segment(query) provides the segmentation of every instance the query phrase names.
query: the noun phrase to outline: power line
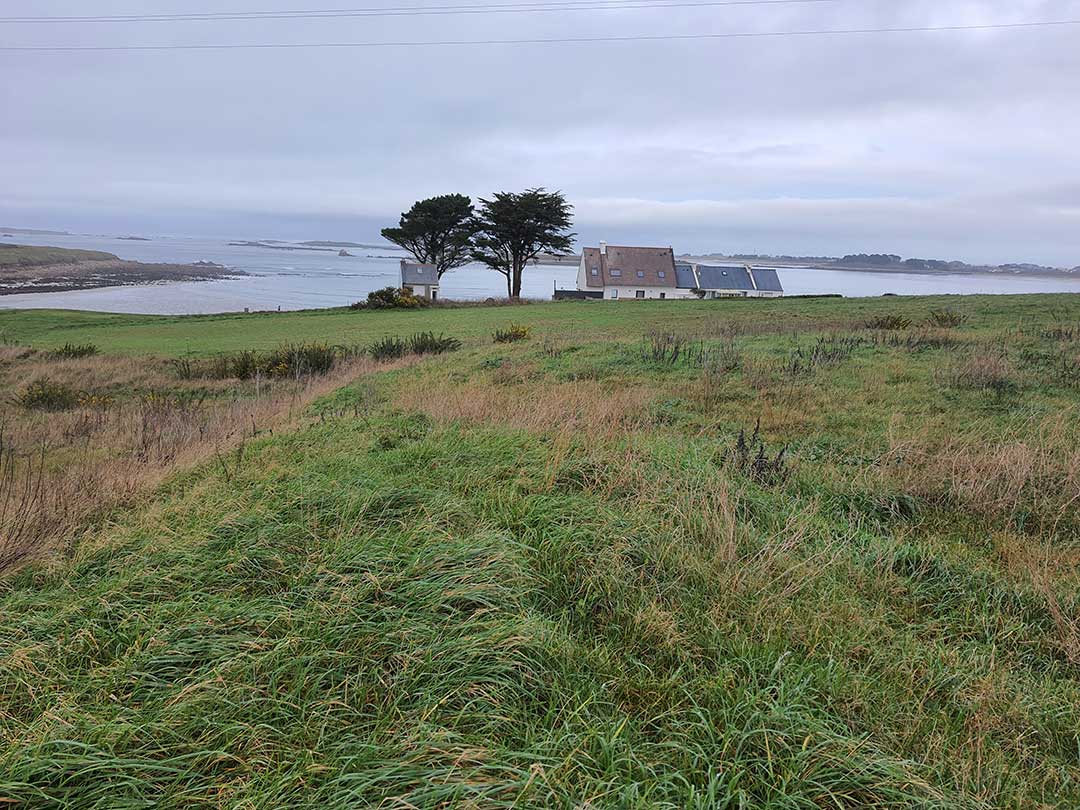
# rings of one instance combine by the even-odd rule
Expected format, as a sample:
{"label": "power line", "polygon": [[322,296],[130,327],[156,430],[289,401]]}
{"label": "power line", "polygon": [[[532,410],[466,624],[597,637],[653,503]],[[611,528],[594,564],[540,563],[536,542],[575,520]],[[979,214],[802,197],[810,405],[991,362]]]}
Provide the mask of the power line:
{"label": "power line", "polygon": [[[570,12],[671,8],[793,4],[844,2],[844,0],[676,0],[672,2],[654,2],[650,0],[586,0],[585,2],[567,3],[476,6],[422,8],[418,7],[397,10],[361,11],[332,14],[315,14],[288,16],[230,17],[189,17],[170,19],[165,18],[116,20],[80,20],[77,22],[127,22],[256,21],[278,19],[316,19],[427,16]],[[21,23],[27,20],[8,21],[0,19],[0,24],[7,22]],[[57,22],[50,19],[36,22]]]}
{"label": "power line", "polygon": [[922,33],[1031,29],[1080,25],[1080,19],[1015,23],[879,28],[772,31],[762,32],[731,32],[700,34],[605,36],[566,38],[491,39],[475,40],[395,41],[297,43],[243,43],[100,46],[0,46],[0,52],[102,52],[252,50],[279,49],[447,47],[462,46],[582,44],[636,42],[742,39]]}
{"label": "power line", "polygon": [[192,12],[186,13],[36,17],[0,17],[0,24],[43,23],[106,23],[216,21],[245,21],[275,19],[327,19],[351,17],[475,13],[490,13],[532,11],[586,10],[693,5],[710,6],[763,6],[820,4],[843,2],[848,0],[713,0],[691,3],[658,3],[639,6],[635,0],[558,0],[551,2],[484,3],[422,6],[373,7],[338,9],[227,12]]}

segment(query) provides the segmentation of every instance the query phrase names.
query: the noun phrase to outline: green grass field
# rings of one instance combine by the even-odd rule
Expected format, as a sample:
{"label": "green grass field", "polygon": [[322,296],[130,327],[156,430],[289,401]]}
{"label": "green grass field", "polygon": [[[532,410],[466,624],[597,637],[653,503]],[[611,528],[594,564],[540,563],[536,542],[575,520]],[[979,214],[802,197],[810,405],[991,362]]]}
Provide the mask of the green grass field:
{"label": "green grass field", "polygon": [[[10,570],[0,584],[0,804],[32,808],[1075,808],[1080,796],[1080,295],[1002,297],[552,304],[396,312],[333,311],[178,318],[44,311],[0,312],[3,341],[40,350],[92,342],[108,355],[201,356],[310,340],[352,345],[429,330],[462,339],[460,351],[361,373],[297,413],[290,423],[194,467],[179,469],[138,504],[114,510],[71,538],[64,555]],[[497,345],[490,334],[511,322],[531,327],[528,340]],[[36,355],[22,353],[6,371],[29,378]]]}
{"label": "green grass field", "polygon": [[975,323],[980,329],[998,329],[1031,321],[1076,319],[1076,296],[1048,294],[1025,296],[911,297],[888,299],[796,299],[693,302],[642,301],[610,306],[610,302],[578,302],[510,307],[437,308],[428,310],[356,312],[345,309],[200,316],[147,316],[51,310],[0,311],[0,340],[44,348],[70,343],[93,342],[109,352],[162,355],[199,354],[276,346],[284,341],[319,340],[335,343],[362,343],[387,335],[427,330],[443,332],[467,339],[486,339],[494,329],[514,320],[545,334],[574,336],[582,340],[637,339],[646,330],[673,328],[694,331],[721,318],[737,322],[773,321],[779,330],[788,321],[793,329],[841,327],[885,311],[921,317],[930,309],[953,306],[979,317]]}

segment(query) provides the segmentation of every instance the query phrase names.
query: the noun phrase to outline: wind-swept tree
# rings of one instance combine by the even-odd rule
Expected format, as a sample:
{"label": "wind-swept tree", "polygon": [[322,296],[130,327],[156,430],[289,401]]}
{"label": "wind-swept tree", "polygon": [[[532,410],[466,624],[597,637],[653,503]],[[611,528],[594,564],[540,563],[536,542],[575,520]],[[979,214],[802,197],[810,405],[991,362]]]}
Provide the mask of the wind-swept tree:
{"label": "wind-swept tree", "polygon": [[565,253],[571,249],[575,234],[570,232],[572,207],[566,201],[561,192],[546,192],[544,188],[535,188],[519,193],[499,192],[491,200],[481,199],[476,224],[475,246],[472,257],[506,276],[509,298],[520,298],[523,268],[541,252]]}
{"label": "wind-swept tree", "polygon": [[418,262],[435,265],[440,278],[448,270],[462,266],[470,261],[473,247],[473,206],[470,197],[458,194],[450,194],[417,201],[409,210],[401,215],[398,228],[383,228],[381,233],[384,238],[409,251]]}

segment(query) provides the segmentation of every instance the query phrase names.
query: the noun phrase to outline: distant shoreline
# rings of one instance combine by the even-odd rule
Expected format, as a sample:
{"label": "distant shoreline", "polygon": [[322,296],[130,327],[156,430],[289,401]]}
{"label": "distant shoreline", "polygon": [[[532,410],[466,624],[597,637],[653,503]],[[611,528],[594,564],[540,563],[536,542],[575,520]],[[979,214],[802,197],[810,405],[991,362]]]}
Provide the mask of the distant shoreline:
{"label": "distant shoreline", "polygon": [[992,266],[955,263],[951,266],[939,269],[906,267],[895,265],[886,266],[869,264],[857,264],[823,261],[815,261],[811,259],[734,256],[727,256],[716,254],[684,255],[676,258],[683,260],[764,266],[792,270],[826,270],[895,275],[907,275],[931,277],[960,276],[980,276],[1016,278],[1080,279],[1080,268],[1069,269],[1030,265],[1010,265]]}
{"label": "distant shoreline", "polygon": [[213,268],[203,265],[149,264],[131,261],[117,260],[113,261],[91,261],[23,268],[17,271],[0,268],[0,296],[19,294],[78,291],[123,286],[139,286],[171,282],[209,281],[249,275],[243,271],[221,267]]}
{"label": "distant shoreline", "polygon": [[19,294],[78,291],[123,286],[133,286],[182,281],[208,281],[249,275],[242,271],[207,262],[191,264],[145,263],[120,259],[115,255],[99,251],[85,251],[60,248],[2,244],[0,248],[0,296]]}

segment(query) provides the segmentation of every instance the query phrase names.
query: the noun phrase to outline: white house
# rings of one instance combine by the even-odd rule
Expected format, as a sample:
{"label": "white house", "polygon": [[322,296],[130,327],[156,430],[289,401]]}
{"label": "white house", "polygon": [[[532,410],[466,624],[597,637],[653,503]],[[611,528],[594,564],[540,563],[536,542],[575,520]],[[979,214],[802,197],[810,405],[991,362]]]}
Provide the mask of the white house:
{"label": "white house", "polygon": [[577,288],[581,297],[602,298],[609,300],[742,297],[781,297],[783,289],[775,269],[753,268],[748,265],[734,266],[712,266],[675,260],[672,248],[608,246],[602,241],[599,248],[584,248],[578,269]]}
{"label": "white house", "polygon": [[403,259],[400,263],[401,289],[411,291],[413,295],[433,301],[438,300],[439,280],[437,269],[434,265],[409,262]]}

